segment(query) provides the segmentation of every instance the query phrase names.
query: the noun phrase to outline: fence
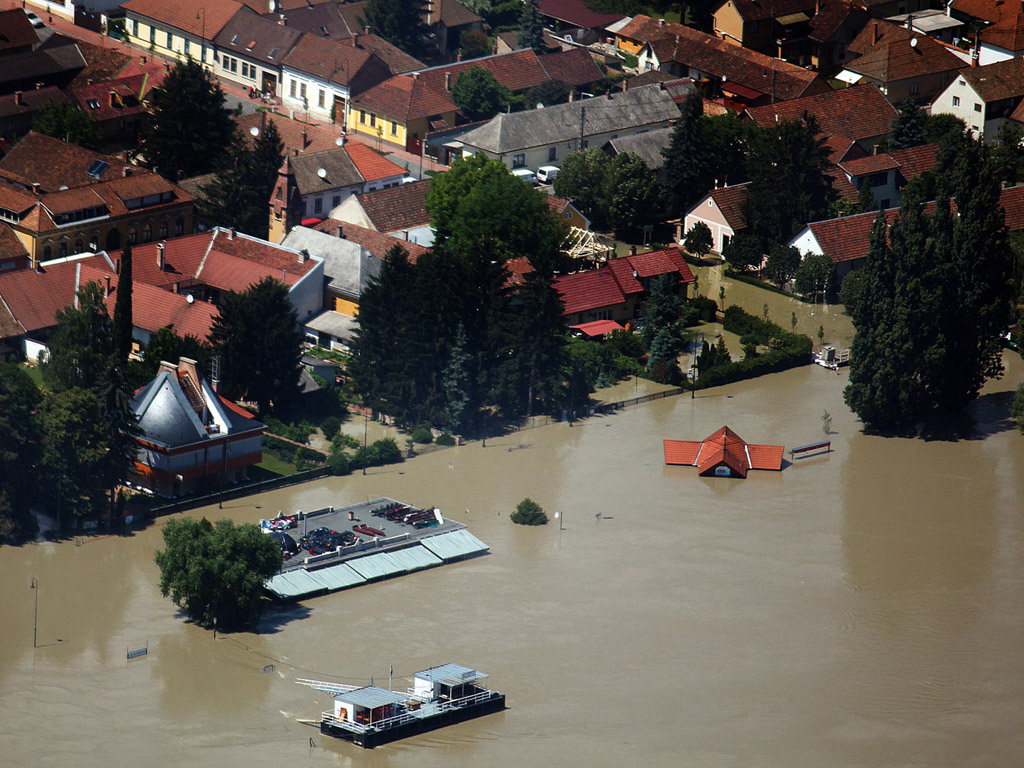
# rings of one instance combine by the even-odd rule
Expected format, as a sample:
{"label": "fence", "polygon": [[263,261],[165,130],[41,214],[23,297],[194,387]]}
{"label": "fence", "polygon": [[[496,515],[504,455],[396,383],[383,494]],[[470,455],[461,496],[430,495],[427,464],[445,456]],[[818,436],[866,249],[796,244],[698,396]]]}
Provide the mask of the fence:
{"label": "fence", "polygon": [[[633,406],[672,396],[683,394],[690,390],[680,387],[660,392],[632,398],[626,400],[609,403],[603,403],[585,408],[583,412],[577,412],[573,419],[575,421],[582,420],[590,416],[608,414],[624,408]],[[522,424],[508,427],[508,434],[544,426],[554,423],[567,421],[569,418],[558,418],[546,416],[532,417]]]}
{"label": "fence", "polygon": [[149,510],[148,515],[154,517],[183,511],[260,493],[305,482],[323,477],[331,474],[327,467],[318,467],[292,474],[236,486],[222,491],[201,496],[184,498]]}

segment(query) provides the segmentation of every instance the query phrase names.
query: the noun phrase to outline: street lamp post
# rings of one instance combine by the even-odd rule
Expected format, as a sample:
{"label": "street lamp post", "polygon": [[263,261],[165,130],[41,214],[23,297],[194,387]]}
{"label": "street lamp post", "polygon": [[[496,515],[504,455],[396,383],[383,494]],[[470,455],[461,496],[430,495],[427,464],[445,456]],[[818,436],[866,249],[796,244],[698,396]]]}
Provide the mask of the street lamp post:
{"label": "street lamp post", "polygon": [[365,477],[366,473],[366,466],[367,454],[366,450],[367,444],[367,424],[368,414],[364,411],[364,440],[363,447],[364,451],[362,459],[363,460],[362,473]]}
{"label": "street lamp post", "polygon": [[38,608],[38,585],[36,577],[32,577],[30,584],[30,589],[34,590],[35,606],[34,611],[33,634],[33,648],[37,648],[37,630]]}

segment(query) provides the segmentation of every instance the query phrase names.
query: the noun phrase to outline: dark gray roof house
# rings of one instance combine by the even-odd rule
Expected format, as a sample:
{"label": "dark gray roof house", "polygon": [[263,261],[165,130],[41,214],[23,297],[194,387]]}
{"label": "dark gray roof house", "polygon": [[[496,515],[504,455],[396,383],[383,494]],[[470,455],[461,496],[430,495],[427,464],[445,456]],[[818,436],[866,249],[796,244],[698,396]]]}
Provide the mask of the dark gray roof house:
{"label": "dark gray roof house", "polygon": [[679,116],[679,109],[672,95],[657,84],[598,97],[526,111],[498,115],[483,125],[468,132],[459,138],[466,154],[481,152],[500,159],[522,155],[531,155],[512,162],[512,166],[534,167],[558,160],[564,153],[592,145],[600,146],[606,141],[620,136],[666,127]]}
{"label": "dark gray roof house", "polygon": [[304,196],[322,193],[342,188],[361,186],[364,180],[347,151],[343,147],[311,153],[300,153],[290,158],[291,165],[300,194]]}
{"label": "dark gray roof house", "polygon": [[605,152],[612,156],[624,153],[631,153],[639,156],[652,169],[660,169],[664,164],[663,150],[670,145],[672,128],[663,128],[642,133],[619,137],[608,141],[603,148]]}

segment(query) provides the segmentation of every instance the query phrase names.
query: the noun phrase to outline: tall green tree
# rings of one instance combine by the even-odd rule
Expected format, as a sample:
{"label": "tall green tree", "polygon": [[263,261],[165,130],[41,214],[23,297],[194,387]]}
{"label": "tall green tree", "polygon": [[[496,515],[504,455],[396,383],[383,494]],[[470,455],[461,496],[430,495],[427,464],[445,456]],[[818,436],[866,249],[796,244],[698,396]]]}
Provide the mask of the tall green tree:
{"label": "tall green tree", "polygon": [[665,161],[663,173],[667,209],[672,216],[681,216],[710,189],[713,179],[713,171],[709,163],[702,98],[697,92],[689,96],[681,107],[681,114],[672,131],[669,146],[661,151]]}
{"label": "tall green tree", "polygon": [[112,327],[112,342],[115,358],[121,365],[125,364],[132,349],[133,331],[133,311],[132,304],[133,282],[132,249],[130,243],[126,243],[120,258],[120,267]]}
{"label": "tall green tree", "polygon": [[907,149],[927,143],[925,131],[928,117],[922,108],[909,96],[900,106],[897,114],[892,123],[892,129],[889,139],[889,150],[895,150]]}
{"label": "tall green tree", "polygon": [[503,164],[481,153],[468,157],[457,158],[446,172],[435,177],[432,181],[425,200],[425,209],[430,214],[435,234],[435,244],[441,245],[451,236],[457,212],[465,197],[485,178],[493,178],[509,174]]}
{"label": "tall green tree", "polygon": [[189,619],[201,627],[234,630],[250,626],[258,619],[263,607],[263,583],[280,569],[282,558],[279,543],[252,524],[235,525],[231,520],[220,520],[212,525],[205,518],[198,520],[184,518],[168,522],[163,529],[165,549],[156,552],[156,562],[161,571],[160,588],[162,595],[170,598],[184,610]]}
{"label": "tall green tree", "polygon": [[269,120],[254,143],[252,150],[252,182],[266,205],[277,179],[278,171],[284,159],[284,147],[276,123]]}
{"label": "tall green tree", "polygon": [[685,235],[684,246],[689,253],[701,258],[711,251],[713,243],[712,234],[707,224],[702,221],[697,221]]}
{"label": "tall green tree", "polygon": [[69,517],[91,514],[101,511],[111,475],[107,457],[111,447],[111,438],[104,422],[103,406],[95,392],[81,388],[72,388],[60,391],[48,391],[44,395],[40,411],[45,437],[42,465],[42,477],[47,498],[58,518],[58,526],[62,527]]}
{"label": "tall green tree", "polygon": [[196,61],[177,62],[164,80],[160,88],[153,91],[153,111],[148,136],[143,152],[147,165],[173,181],[207,173],[220,167],[231,143],[235,128],[229,112],[224,106],[225,95],[212,76]]}
{"label": "tall green tree", "polygon": [[992,151],[993,159],[1000,180],[1009,186],[1014,186],[1024,180],[1024,131],[1018,123],[1010,120],[1005,120],[999,130],[996,144]]}
{"label": "tall green tree", "polygon": [[825,218],[835,194],[826,171],[829,167],[828,150],[812,115],[802,122],[785,121],[767,130],[753,134],[748,159],[748,167],[751,179],[743,206],[743,211],[749,232],[760,240],[763,246],[774,242],[786,243],[808,222]]}
{"label": "tall green tree", "polygon": [[209,378],[213,353],[210,344],[191,335],[179,336],[170,328],[165,326],[152,335],[145,348],[145,364],[148,375],[147,380],[156,375],[161,361],[176,363],[182,356],[196,361],[198,368]]}
{"label": "tall green tree", "polygon": [[423,12],[425,3],[420,0],[369,0],[363,10],[362,21],[371,31],[412,56],[416,56],[425,50],[429,30],[424,22]]}
{"label": "tall green tree", "polygon": [[797,247],[774,244],[770,249],[765,266],[765,277],[781,288],[795,277],[801,265],[801,256]]}
{"label": "tall green tree", "polygon": [[860,187],[856,204],[854,208],[854,213],[868,213],[878,209],[878,204],[874,196],[870,183],[866,179]]}
{"label": "tall green tree", "polygon": [[0,539],[6,538],[18,540],[34,531],[35,527],[30,508],[37,489],[39,464],[42,453],[42,432],[38,411],[41,395],[31,377],[16,364],[0,362],[0,473]]}
{"label": "tall green tree", "polygon": [[37,132],[95,151],[102,151],[104,147],[103,131],[98,122],[85,112],[68,102],[50,102],[38,110],[31,128]]}
{"label": "tall green tree", "polygon": [[[833,263],[829,257],[822,254],[813,253],[805,256],[800,262],[794,273],[795,283],[797,290],[804,295],[815,297],[820,293],[824,293],[827,289],[834,270]],[[781,250],[787,250],[784,246],[775,246]]]}
{"label": "tall green tree", "polygon": [[609,225],[607,210],[607,181],[611,161],[607,154],[595,147],[566,155],[559,173],[554,180],[554,191],[557,196],[569,200],[590,220],[595,229],[604,231]]}
{"label": "tall green tree", "polygon": [[469,392],[472,385],[469,375],[469,356],[466,351],[467,337],[464,325],[460,324],[454,342],[451,347],[451,354],[442,376],[442,385],[446,402],[446,412],[453,430],[462,429],[466,413],[466,408],[470,400]]}
{"label": "tall green tree", "polygon": [[500,84],[489,69],[481,66],[474,66],[456,76],[452,89],[452,100],[471,122],[486,120],[494,116],[508,105],[511,95],[507,88]]}
{"label": "tall green tree", "polygon": [[608,221],[615,230],[622,230],[628,227],[639,225],[651,220],[658,203],[659,193],[657,176],[638,155],[630,153],[619,153],[611,162],[605,184],[607,195]]}
{"label": "tall green tree", "polygon": [[[276,167],[272,179],[266,169],[275,161],[271,150],[257,144],[256,149],[250,149],[240,135],[236,132],[223,165],[210,182],[201,188],[198,203],[200,218],[206,226],[232,227],[247,234],[266,239],[269,230],[268,202],[276,177]],[[282,156],[277,154],[277,166],[281,164]]]}
{"label": "tall green tree", "polygon": [[56,316],[57,327],[48,344],[46,357],[41,366],[43,381],[50,388],[58,391],[79,387],[97,391],[102,387],[113,350],[113,326],[104,303],[103,289],[96,283],[87,283],[80,288],[76,297],[77,306],[73,305],[59,311]]}
{"label": "tall green tree", "polygon": [[522,12],[519,19],[518,43],[520,48],[530,48],[539,53],[544,52],[543,26],[539,6],[539,0],[524,0],[522,7]]}
{"label": "tall green tree", "polygon": [[679,323],[684,304],[678,294],[678,281],[670,275],[662,275],[652,280],[650,292],[644,303],[644,313],[641,324],[641,335],[646,346],[650,349],[656,336],[663,330],[667,329],[675,336],[681,340],[681,329]]}
{"label": "tall green tree", "polygon": [[302,335],[286,286],[274,278],[266,277],[241,293],[228,295],[214,320],[210,338],[215,350],[221,357],[221,383],[227,396],[255,402],[261,414],[283,407],[292,401],[298,392]]}

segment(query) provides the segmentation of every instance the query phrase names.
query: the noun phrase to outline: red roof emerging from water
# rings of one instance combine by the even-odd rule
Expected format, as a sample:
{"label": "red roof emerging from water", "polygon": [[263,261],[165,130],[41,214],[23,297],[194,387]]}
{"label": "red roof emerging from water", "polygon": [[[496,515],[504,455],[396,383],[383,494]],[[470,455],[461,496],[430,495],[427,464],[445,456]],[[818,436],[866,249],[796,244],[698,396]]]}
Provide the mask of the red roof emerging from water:
{"label": "red roof emerging from water", "polygon": [[665,463],[673,465],[688,465],[697,466],[701,476],[736,476],[745,478],[749,469],[781,470],[784,446],[778,445],[761,445],[749,444],[726,425],[702,441],[664,440]]}

